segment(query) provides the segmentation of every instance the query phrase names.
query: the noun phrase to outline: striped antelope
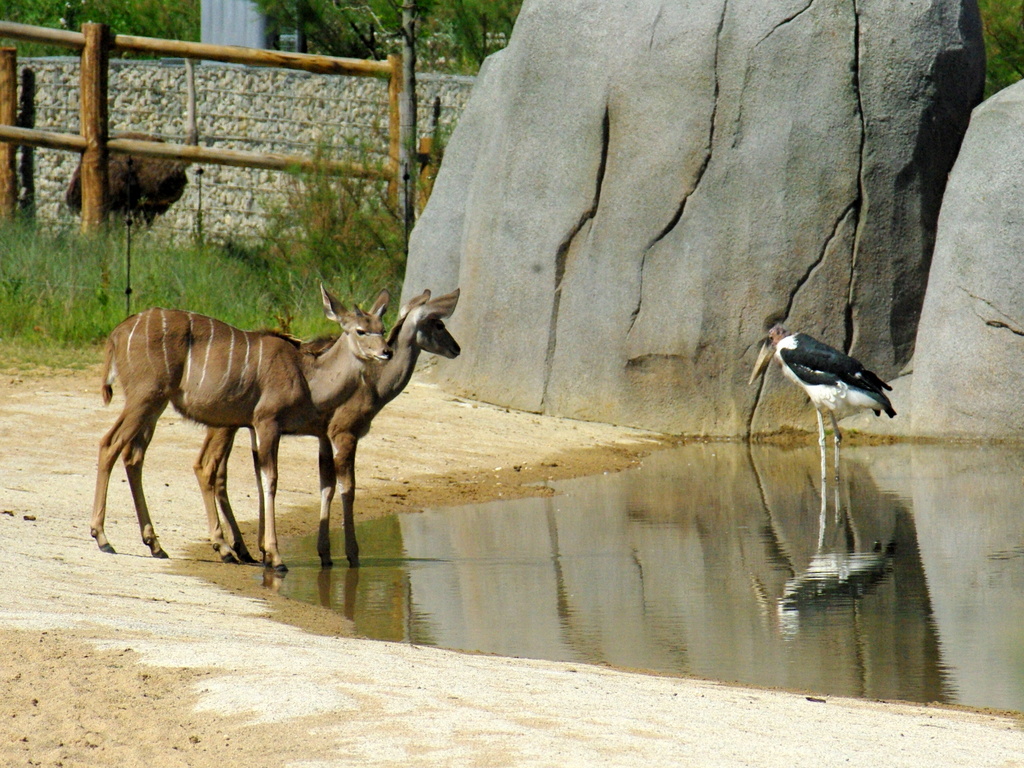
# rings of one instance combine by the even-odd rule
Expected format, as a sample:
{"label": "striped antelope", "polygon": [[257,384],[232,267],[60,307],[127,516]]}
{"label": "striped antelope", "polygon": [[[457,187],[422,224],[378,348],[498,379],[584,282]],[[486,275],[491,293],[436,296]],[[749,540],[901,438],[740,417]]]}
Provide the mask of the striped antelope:
{"label": "striped antelope", "polygon": [[105,405],[110,403],[114,378],[120,379],[126,397],[122,413],[100,442],[97,477],[91,532],[102,552],[114,552],[104,532],[107,491],[112,467],[118,456],[122,455],[143,539],[155,557],[167,557],[154,532],[142,487],[142,465],[158,419],[169,402],[184,417],[211,427],[252,428],[258,457],[261,488],[266,500],[266,529],[260,533],[265,565],[286,571],[278,550],[275,523],[278,448],[281,434],[301,433],[321,417],[325,419],[352,395],[364,374],[391,357],[381,320],[390,297],[382,290],[369,314],[356,307],[350,313],[321,285],[321,295],[326,317],[340,324],[342,333],[333,343],[314,353],[302,350],[295,340],[266,331],[243,331],[209,317],[179,310],[151,309],[126,319],[112,331],[107,341],[102,393]]}
{"label": "striped antelope", "polygon": [[[409,382],[421,350],[453,359],[460,354],[460,347],[442,322],[454,312],[460,294],[458,288],[453,293],[431,300],[430,290],[412,299],[403,306],[387,341],[394,354],[389,361],[368,371],[350,398],[332,413],[329,423],[325,420],[312,424],[304,434],[317,434],[320,439],[321,515],[318,536],[318,550],[323,568],[332,566],[329,537],[330,510],[339,476],[342,497],[346,552],[349,565],[357,568],[359,551],[354,531],[354,468],[356,444],[368,431],[373,417],[402,391]],[[235,559],[241,562],[250,559],[236,523],[226,490],[227,463],[236,429],[210,427],[195,467],[207,509],[211,539],[225,561]],[[215,499],[234,537],[232,548],[225,543],[215,507]],[[261,521],[264,501],[260,494]]]}

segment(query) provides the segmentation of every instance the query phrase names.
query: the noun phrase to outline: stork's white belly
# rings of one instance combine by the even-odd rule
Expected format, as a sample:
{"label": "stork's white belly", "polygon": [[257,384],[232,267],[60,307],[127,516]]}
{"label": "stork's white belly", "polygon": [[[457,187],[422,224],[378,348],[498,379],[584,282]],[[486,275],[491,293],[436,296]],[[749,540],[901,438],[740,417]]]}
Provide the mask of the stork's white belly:
{"label": "stork's white belly", "polygon": [[869,408],[878,411],[882,409],[878,401],[859,389],[852,388],[840,380],[834,384],[827,384],[809,385],[798,378],[788,366],[782,365],[783,374],[806,392],[815,408],[820,410],[825,409],[832,411],[840,418],[846,415],[860,410]]}
{"label": "stork's white belly", "polygon": [[804,388],[811,400],[815,408],[832,410],[839,419],[846,415],[864,409],[872,409],[878,411],[881,407],[878,401],[858,389],[848,387],[844,382],[838,382],[834,385],[805,385]]}

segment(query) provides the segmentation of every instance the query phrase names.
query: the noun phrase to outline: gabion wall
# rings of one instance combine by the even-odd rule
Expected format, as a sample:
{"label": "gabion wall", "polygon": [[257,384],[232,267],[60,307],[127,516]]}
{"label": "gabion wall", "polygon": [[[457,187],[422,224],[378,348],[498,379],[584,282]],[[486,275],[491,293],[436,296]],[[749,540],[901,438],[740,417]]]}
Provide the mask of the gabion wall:
{"label": "gabion wall", "polygon": [[[206,147],[310,156],[320,147],[336,158],[364,162],[385,161],[388,148],[388,81],[379,78],[330,76],[294,71],[197,62],[195,68],[196,110],[200,144]],[[177,144],[185,141],[187,92],[185,63],[178,59],[161,61],[111,61],[109,80],[109,114],[111,135],[125,131],[150,133]],[[266,212],[283,199],[288,175],[278,172],[205,164],[200,178],[203,235],[214,240],[243,240],[260,232]],[[18,70],[33,69],[36,81],[36,129],[79,133],[79,59],[75,57],[21,59]],[[76,227],[79,219],[63,203],[67,186],[80,157],[75,152],[35,149],[36,212],[38,221],[58,226]],[[418,129],[421,136],[431,133],[435,100],[440,100],[441,109],[437,124],[441,135],[449,135],[470,94],[473,77],[418,75]],[[196,230],[200,199],[200,180],[193,165],[185,195],[153,227],[175,237],[192,236]]]}

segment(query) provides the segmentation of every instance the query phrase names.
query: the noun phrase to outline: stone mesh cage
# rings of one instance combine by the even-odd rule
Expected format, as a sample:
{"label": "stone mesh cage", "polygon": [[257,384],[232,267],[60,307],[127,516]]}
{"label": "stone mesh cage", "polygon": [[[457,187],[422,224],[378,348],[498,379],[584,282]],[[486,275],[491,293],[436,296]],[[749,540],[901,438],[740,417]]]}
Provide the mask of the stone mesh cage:
{"label": "stone mesh cage", "polygon": [[[321,153],[333,159],[383,165],[388,161],[388,85],[386,79],[314,74],[305,72],[204,62],[195,65],[196,117],[200,145],[213,148],[305,156]],[[272,207],[284,200],[289,180],[284,172],[199,163],[188,169],[189,183],[182,198],[154,223],[153,229],[177,239],[195,235],[200,203],[200,185],[196,170],[202,167],[201,192],[203,236],[213,240],[239,240],[258,236]],[[109,77],[109,128],[111,136],[127,131],[151,134],[171,143],[185,143],[187,99],[186,66],[181,59],[154,61],[112,60]],[[70,133],[79,132],[78,59],[72,56],[20,60],[18,69],[31,68],[36,75],[35,128]],[[79,160],[77,153],[35,148],[35,204],[39,222],[70,229],[78,226],[77,216],[63,203],[67,185]],[[418,123],[421,135],[434,129],[434,104],[442,104],[437,129],[443,134],[450,133],[468,98],[474,78],[427,75],[418,77]]]}

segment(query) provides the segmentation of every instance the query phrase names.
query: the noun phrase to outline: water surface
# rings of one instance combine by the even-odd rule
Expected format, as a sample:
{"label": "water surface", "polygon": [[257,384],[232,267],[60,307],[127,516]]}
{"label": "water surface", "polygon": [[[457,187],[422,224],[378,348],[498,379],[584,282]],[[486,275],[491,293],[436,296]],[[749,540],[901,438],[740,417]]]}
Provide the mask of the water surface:
{"label": "water surface", "polygon": [[313,538],[285,542],[285,559],[294,566],[281,585],[281,593],[344,611],[360,634],[385,639],[514,656],[596,663],[834,695],[955,703],[1024,711],[1024,452],[997,447],[929,446],[851,446],[843,449],[840,482],[830,477],[823,512],[818,446],[791,448],[737,444],[697,444],[654,453],[636,470],[551,484],[556,496],[432,510],[374,521],[360,527],[363,568],[320,571]]}

